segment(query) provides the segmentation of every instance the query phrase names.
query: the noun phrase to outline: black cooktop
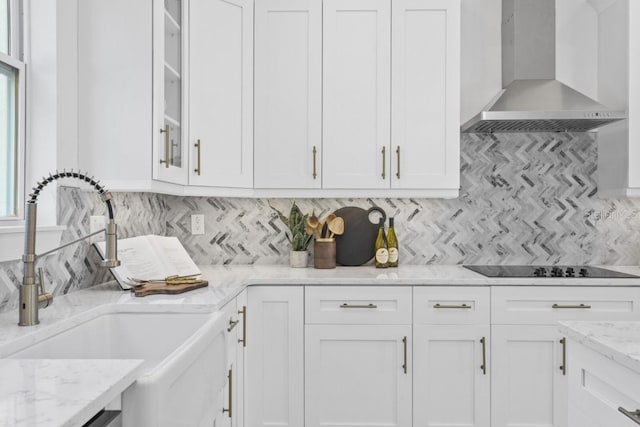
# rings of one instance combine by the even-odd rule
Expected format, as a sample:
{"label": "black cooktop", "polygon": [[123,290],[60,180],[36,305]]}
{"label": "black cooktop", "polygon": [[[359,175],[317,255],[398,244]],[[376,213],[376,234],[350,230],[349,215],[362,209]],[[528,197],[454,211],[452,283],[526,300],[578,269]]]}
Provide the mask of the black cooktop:
{"label": "black cooktop", "polygon": [[619,272],[603,268],[587,266],[526,266],[504,265],[464,265],[464,267],[487,277],[514,278],[527,278],[531,277],[546,278],[639,278],[639,276]]}

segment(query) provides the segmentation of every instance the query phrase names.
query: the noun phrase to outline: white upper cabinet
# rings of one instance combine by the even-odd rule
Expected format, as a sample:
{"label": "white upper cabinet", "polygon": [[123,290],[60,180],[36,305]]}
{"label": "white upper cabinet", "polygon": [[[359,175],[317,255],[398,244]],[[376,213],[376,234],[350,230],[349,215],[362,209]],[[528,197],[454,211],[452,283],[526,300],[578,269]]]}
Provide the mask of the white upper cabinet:
{"label": "white upper cabinet", "polygon": [[392,0],[392,92],[391,150],[393,155],[391,182],[392,188],[416,189],[426,188],[458,190],[459,180],[460,51],[460,3],[456,0]]}
{"label": "white upper cabinet", "polygon": [[[133,2],[126,0],[103,1],[99,0],[84,0],[77,3],[77,54],[78,90],[77,97],[78,167],[92,174],[111,190],[149,190],[152,179],[152,128],[156,127],[152,122],[152,69],[153,65],[152,36],[153,12],[151,0]],[[72,96],[69,92],[58,96]]]}
{"label": "white upper cabinet", "polygon": [[254,171],[256,188],[319,188],[321,184],[322,68],[322,0],[257,0],[255,7],[255,148]]}
{"label": "white upper cabinet", "polygon": [[146,191],[181,195],[267,197],[457,197],[459,184],[460,0],[141,0],[136,2],[85,0],[78,3],[78,107],[78,167],[89,170],[114,191]]}
{"label": "white upper cabinet", "polygon": [[380,189],[389,187],[389,146],[390,140],[391,0],[324,0],[323,55],[323,188],[334,189]]}
{"label": "white upper cabinet", "polygon": [[253,0],[191,0],[189,18],[189,145],[190,161],[189,185],[251,188],[253,183]]}
{"label": "white upper cabinet", "polygon": [[160,1],[155,0],[153,4],[154,36],[153,50],[154,54],[154,90],[153,121],[154,125],[153,134],[153,177],[158,180],[179,184],[187,184],[188,161],[186,157],[186,147],[184,143],[186,134],[186,128],[184,124],[184,77],[185,49],[187,45],[184,36],[184,18],[187,4],[179,0]]}

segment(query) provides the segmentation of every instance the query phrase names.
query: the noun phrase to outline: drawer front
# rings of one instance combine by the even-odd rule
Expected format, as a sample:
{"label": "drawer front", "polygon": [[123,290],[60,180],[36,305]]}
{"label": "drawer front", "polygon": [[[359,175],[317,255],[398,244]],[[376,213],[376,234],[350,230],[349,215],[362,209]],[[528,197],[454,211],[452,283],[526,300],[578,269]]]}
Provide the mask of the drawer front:
{"label": "drawer front", "polygon": [[414,324],[490,324],[490,289],[486,287],[414,287],[413,297]]}
{"label": "drawer front", "polygon": [[573,423],[579,421],[581,416],[589,420],[593,423],[588,425],[614,427],[639,426],[631,419],[619,411],[621,407],[630,413],[640,409],[640,374],[627,368],[604,356],[570,339],[568,343],[569,391],[569,413],[570,425],[582,425]]}
{"label": "drawer front", "polygon": [[306,286],[305,291],[305,324],[411,324],[412,320],[411,305],[411,287],[344,286],[336,287],[322,287]]}
{"label": "drawer front", "polygon": [[554,325],[557,321],[568,320],[640,320],[640,288],[627,287],[500,287],[493,287],[491,292],[492,324],[543,324]]}

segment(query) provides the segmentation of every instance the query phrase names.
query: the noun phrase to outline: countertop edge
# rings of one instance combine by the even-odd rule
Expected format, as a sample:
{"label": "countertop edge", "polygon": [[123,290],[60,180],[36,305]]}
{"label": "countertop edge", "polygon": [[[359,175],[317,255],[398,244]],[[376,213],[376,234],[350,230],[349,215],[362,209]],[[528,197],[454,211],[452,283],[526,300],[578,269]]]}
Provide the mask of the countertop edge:
{"label": "countertop edge", "polygon": [[120,360],[136,361],[137,365],[115,383],[113,384],[99,396],[82,409],[64,425],[72,426],[81,425],[85,423],[89,420],[126,390],[130,386],[135,383],[140,376],[144,361],[140,359],[122,359]]}
{"label": "countertop edge", "polygon": [[[564,334],[570,339],[577,342],[611,360],[640,374],[640,361],[629,354],[622,351],[610,344],[602,341],[595,333],[586,333],[576,328],[578,327],[604,323],[596,321],[560,321],[558,328],[560,332]],[[606,322],[613,325],[632,322],[617,322]]]}

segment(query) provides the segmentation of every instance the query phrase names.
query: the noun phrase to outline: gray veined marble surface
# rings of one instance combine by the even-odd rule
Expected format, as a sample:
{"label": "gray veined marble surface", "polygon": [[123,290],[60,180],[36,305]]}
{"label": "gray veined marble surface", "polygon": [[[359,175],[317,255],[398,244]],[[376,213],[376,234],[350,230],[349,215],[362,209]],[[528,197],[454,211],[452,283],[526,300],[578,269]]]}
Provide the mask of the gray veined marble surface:
{"label": "gray veined marble surface", "polygon": [[[456,200],[418,199],[296,199],[303,211],[325,214],[343,206],[380,206],[391,216],[395,216],[400,245],[401,263],[407,265],[500,264],[549,264],[640,265],[640,200],[628,199],[600,200],[597,196],[597,135],[592,133],[569,134],[538,133],[486,135],[463,134],[461,141],[461,196]],[[177,236],[199,265],[288,265],[288,246],[283,226],[272,213],[264,199],[181,197],[142,193],[115,193],[116,217],[122,237],[150,234]],[[109,280],[109,275],[97,267],[99,260],[87,244],[80,244],[49,256],[43,263],[48,281],[56,296]],[[59,223],[69,227],[62,239],[66,242],[89,232],[89,215],[103,215],[104,207],[95,194],[59,187]],[[16,308],[22,267],[19,262],[0,263],[0,311]],[[190,235],[190,218],[192,214],[205,214],[205,235],[195,236]],[[293,200],[270,200],[278,209],[287,210]]]}
{"label": "gray veined marble surface", "polygon": [[[249,286],[276,284],[293,286],[306,285],[375,285],[388,286],[417,285],[461,285],[470,286],[529,285],[536,282],[560,283],[563,279],[489,279],[458,266],[407,266],[381,271],[371,267],[339,268],[328,271],[312,269],[292,269],[286,266],[200,266],[204,278],[209,280],[209,286],[179,295],[155,295],[142,298],[134,297],[131,292],[123,292],[114,281],[59,297],[54,305],[41,312],[41,324],[27,328],[16,326],[17,314],[14,310],[0,314],[0,358],[6,357],[47,338],[106,313],[119,312],[186,312],[213,313]],[[5,359],[0,361],[0,425],[28,425],[49,426],[54,421],[67,420],[62,425],[77,425],[74,421],[95,413],[136,379],[140,361],[73,360],[31,361]],[[612,333],[617,343],[621,336],[637,338],[640,331],[640,322],[612,322],[616,324],[634,325],[615,331],[609,331],[609,324],[602,322],[590,322],[603,325],[605,339],[611,339]],[[632,355],[632,361],[640,366],[640,350],[637,341],[632,341],[626,351]],[[621,283],[640,287],[640,279],[615,279],[610,285]],[[631,273],[640,273],[640,267],[623,269]],[[16,422],[16,417],[27,421],[22,424]],[[588,279],[598,284],[600,279]],[[580,333],[577,326],[568,325]],[[583,331],[594,331],[593,327],[589,327]]]}
{"label": "gray veined marble surface", "polygon": [[60,359],[54,360],[32,359],[1,359],[0,365],[0,426],[5,427],[25,426],[54,427],[76,426],[81,425],[102,409],[135,381],[138,375],[138,370],[142,364],[143,360],[102,360],[98,359],[88,360],[68,360]]}
{"label": "gray veined marble surface", "polygon": [[561,332],[570,338],[635,371],[640,374],[640,321],[562,321],[559,328]]}

